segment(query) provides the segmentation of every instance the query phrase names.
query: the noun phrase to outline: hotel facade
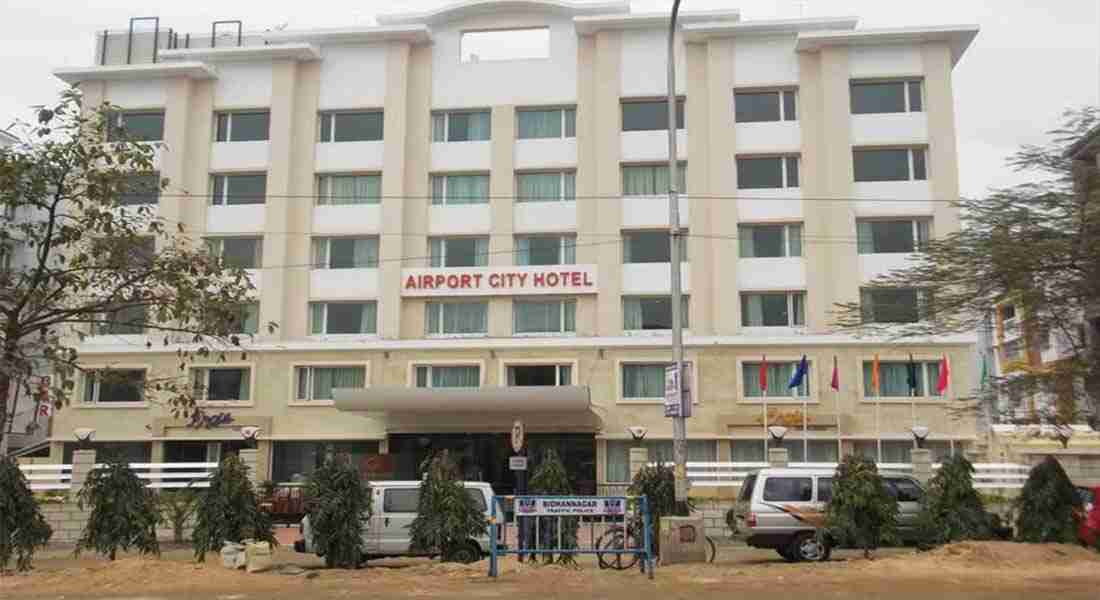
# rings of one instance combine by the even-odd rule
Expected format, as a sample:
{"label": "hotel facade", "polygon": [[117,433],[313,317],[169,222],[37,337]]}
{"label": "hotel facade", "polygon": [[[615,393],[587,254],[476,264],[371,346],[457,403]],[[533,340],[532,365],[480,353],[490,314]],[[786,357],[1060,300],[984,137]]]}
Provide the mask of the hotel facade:
{"label": "hotel facade", "polygon": [[[215,24],[210,33],[184,34],[161,25],[98,33],[93,66],[58,69],[55,75],[82,90],[87,105],[110,101],[129,134],[162,143],[157,163],[168,190],[126,202],[156,202],[160,217],[179,224],[252,274],[258,292],[243,329],[255,334],[242,361],[187,365],[210,410],[231,413],[232,421],[214,429],[190,429],[155,398],[85,376],[68,407],[52,418],[51,460],[68,460],[74,427],[95,428],[97,442],[138,460],[188,462],[215,459],[242,446],[240,427],[259,426],[261,478],[281,483],[301,481],[330,448],[351,453],[381,477],[411,479],[428,451],[449,448],[469,478],[490,481],[500,492],[512,489],[508,435],[516,418],[524,421],[533,462],[552,446],[563,456],[582,493],[628,480],[629,426],[645,426],[652,459],[671,457],[671,422],[663,413],[664,370],[671,357],[665,14],[633,14],[627,2],[467,1],[427,13],[381,16],[373,27],[249,33],[236,22]],[[751,461],[765,458],[760,362],[767,356],[769,424],[785,424],[792,461],[832,461],[852,451],[894,462],[907,461],[916,423],[930,428],[929,446],[939,455],[966,450],[976,441],[975,420],[948,410],[972,388],[973,338],[958,337],[886,342],[837,332],[831,320],[835,303],[859,301],[869,318],[904,321],[915,318],[921,291],[864,291],[866,282],[913,259],[922,241],[957,229],[958,174],[951,71],[978,31],[970,26],[861,30],[854,18],[743,21],[732,11],[682,14],[676,46],[683,271],[685,351],[690,377],[689,461]],[[179,374],[175,350],[145,349],[143,331],[118,329],[87,338],[79,347],[86,366],[127,371],[134,380]],[[786,386],[803,354],[810,372],[801,387]],[[939,363],[945,356],[951,367],[950,385],[938,395]],[[905,384],[910,354],[918,364],[917,394]],[[881,361],[879,392],[870,387],[874,356]],[[829,387],[835,360],[841,388]]]}

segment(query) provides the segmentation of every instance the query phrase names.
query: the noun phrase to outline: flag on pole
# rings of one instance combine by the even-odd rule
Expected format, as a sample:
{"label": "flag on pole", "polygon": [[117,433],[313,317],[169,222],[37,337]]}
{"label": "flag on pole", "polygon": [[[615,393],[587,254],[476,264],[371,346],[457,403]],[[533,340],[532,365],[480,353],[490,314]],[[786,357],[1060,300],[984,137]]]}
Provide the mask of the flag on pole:
{"label": "flag on pole", "polygon": [[797,388],[802,386],[808,372],[808,360],[806,355],[803,355],[794,374],[791,378],[788,385],[788,389]]}
{"label": "flag on pole", "polygon": [[768,369],[768,363],[765,355],[762,356],[762,361],[759,372],[759,384],[762,392],[767,392],[768,388],[768,377],[767,373]]}
{"label": "flag on pole", "polygon": [[939,376],[937,384],[937,391],[939,395],[944,395],[949,383],[949,367],[946,355],[943,355],[939,367]]}
{"label": "flag on pole", "polygon": [[880,395],[880,363],[878,354],[876,353],[873,360],[871,378],[871,387],[876,397]]}
{"label": "flag on pole", "polygon": [[839,378],[838,363],[838,359],[834,354],[834,362],[831,381],[831,386],[834,391],[839,391],[840,383]]}
{"label": "flag on pole", "polygon": [[914,360],[911,352],[909,355],[909,360],[907,364],[907,383],[910,396],[915,396],[919,388],[918,377],[918,365]]}

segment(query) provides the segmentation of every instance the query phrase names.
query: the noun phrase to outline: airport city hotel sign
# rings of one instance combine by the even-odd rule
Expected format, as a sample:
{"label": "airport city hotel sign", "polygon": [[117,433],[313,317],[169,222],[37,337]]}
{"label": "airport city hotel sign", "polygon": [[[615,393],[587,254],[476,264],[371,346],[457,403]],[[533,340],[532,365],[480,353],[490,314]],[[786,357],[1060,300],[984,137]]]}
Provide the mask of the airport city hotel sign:
{"label": "airport city hotel sign", "polygon": [[596,265],[548,265],[542,266],[466,267],[407,269],[402,271],[401,295],[409,297],[467,296],[520,295],[551,295],[596,294],[597,290]]}

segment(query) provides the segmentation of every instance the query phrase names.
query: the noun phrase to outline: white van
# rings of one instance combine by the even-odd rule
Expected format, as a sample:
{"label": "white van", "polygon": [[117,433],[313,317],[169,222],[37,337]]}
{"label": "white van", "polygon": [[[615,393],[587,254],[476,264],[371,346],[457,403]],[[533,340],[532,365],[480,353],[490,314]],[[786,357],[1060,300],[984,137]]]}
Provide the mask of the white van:
{"label": "white van", "polygon": [[[410,526],[417,514],[421,481],[374,481],[369,483],[372,493],[372,515],[367,523],[363,533],[365,552],[363,559],[399,556],[417,556],[411,549]],[[486,534],[470,540],[456,554],[456,560],[463,562],[475,562],[490,553],[487,524]],[[489,483],[479,482],[463,482],[464,487],[482,510],[488,523],[492,510],[493,491]],[[300,523],[301,538],[294,543],[295,552],[315,554],[308,514]]]}

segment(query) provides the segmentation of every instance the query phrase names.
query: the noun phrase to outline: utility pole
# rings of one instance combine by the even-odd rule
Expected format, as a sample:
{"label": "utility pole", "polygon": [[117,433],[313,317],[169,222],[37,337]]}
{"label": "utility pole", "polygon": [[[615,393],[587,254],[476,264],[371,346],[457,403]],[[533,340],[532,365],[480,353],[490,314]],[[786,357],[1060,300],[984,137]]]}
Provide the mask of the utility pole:
{"label": "utility pole", "polygon": [[688,485],[686,470],[687,455],[686,420],[683,392],[683,339],[682,307],[681,239],[678,191],[679,169],[677,155],[677,108],[675,62],[675,36],[680,0],[674,0],[669,23],[667,61],[669,172],[670,279],[671,293],[672,351],[676,383],[679,387],[676,410],[673,415],[673,451],[675,466],[675,500],[678,514],[687,515]]}

